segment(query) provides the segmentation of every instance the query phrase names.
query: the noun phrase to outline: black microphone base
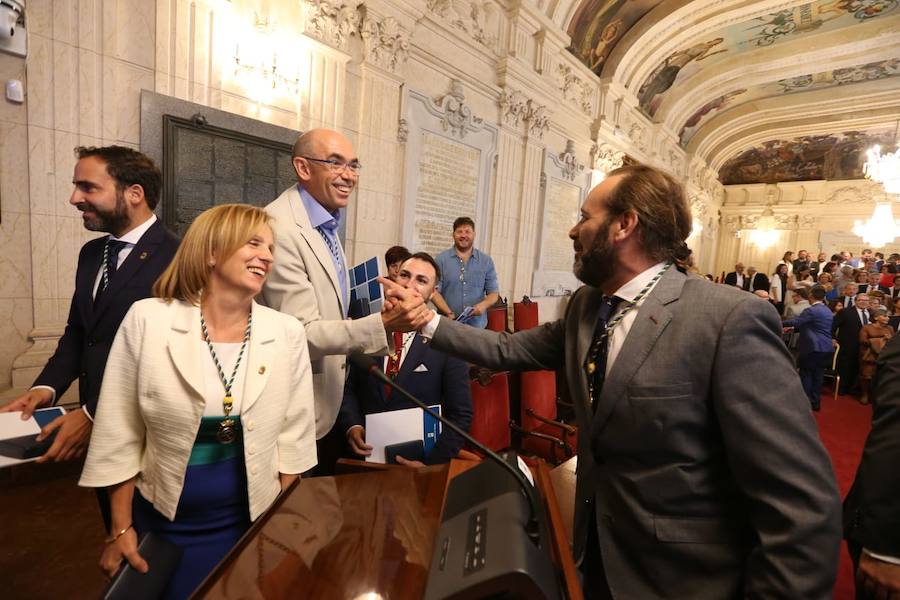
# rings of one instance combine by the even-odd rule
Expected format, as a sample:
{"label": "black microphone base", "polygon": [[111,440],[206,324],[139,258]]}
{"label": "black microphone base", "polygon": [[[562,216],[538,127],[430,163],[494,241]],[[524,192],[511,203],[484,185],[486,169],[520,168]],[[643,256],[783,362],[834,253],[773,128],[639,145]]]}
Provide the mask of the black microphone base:
{"label": "black microphone base", "polygon": [[560,586],[555,567],[552,561],[546,528],[541,526],[540,544],[533,541],[525,530],[529,514],[528,505],[514,480],[494,463],[486,461],[454,479],[450,484],[444,514],[435,545],[425,596],[426,600],[496,598],[558,599]]}

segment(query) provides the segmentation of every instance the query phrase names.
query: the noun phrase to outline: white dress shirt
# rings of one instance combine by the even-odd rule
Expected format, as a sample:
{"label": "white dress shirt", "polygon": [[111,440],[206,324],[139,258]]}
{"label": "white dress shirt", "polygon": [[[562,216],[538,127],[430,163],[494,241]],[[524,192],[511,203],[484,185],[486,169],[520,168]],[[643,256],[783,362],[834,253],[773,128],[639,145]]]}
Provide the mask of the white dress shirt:
{"label": "white dress shirt", "polygon": [[[612,330],[609,336],[607,353],[606,374],[608,374],[618,355],[644,301],[658,282],[655,282],[641,300],[624,317]],[[633,300],[640,292],[665,266],[665,262],[660,262],[641,273],[619,288],[614,295],[627,301]],[[610,320],[625,309],[626,305],[623,301],[617,308]]]}

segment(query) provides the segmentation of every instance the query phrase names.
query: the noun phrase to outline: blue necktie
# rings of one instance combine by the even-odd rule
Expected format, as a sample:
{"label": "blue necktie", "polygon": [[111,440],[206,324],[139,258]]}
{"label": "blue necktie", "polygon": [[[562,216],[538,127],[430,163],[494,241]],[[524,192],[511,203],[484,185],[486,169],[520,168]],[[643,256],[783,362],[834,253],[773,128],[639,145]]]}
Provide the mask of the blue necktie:
{"label": "blue necktie", "polygon": [[605,378],[608,353],[608,344],[609,332],[607,328],[610,318],[614,313],[618,305],[624,300],[616,296],[611,297],[603,296],[598,312],[598,318],[586,364],[590,386],[591,403],[592,409],[596,410],[597,400],[600,395]]}

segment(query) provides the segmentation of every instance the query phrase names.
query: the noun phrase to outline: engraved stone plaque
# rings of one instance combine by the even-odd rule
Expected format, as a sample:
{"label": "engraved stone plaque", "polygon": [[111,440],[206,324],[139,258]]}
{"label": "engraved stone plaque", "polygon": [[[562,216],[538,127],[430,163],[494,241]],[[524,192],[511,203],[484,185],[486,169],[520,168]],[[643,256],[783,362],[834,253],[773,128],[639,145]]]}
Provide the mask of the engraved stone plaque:
{"label": "engraved stone plaque", "polygon": [[[457,85],[452,92],[441,98],[432,99],[407,88],[405,98],[405,125],[408,129],[405,147],[403,242],[412,252],[425,251],[434,255],[452,246],[452,223],[457,217],[468,216],[476,220],[476,231],[489,232],[488,211],[493,160],[496,154],[497,129],[474,116],[466,104],[461,86]],[[478,244],[479,248],[489,252],[489,248]]]}

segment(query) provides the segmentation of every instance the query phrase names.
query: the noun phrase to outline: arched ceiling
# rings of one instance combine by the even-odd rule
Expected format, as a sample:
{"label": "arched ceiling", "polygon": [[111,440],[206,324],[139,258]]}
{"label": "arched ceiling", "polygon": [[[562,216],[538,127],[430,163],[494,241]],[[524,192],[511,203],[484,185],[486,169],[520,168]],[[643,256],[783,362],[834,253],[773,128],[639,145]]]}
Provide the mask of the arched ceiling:
{"label": "arched ceiling", "polygon": [[615,82],[626,88],[646,117],[672,133],[687,152],[699,156],[718,172],[723,184],[860,178],[865,148],[876,142],[892,146],[895,121],[900,117],[900,0],[816,0],[812,2],[721,0],[545,0],[538,5],[572,37],[569,50],[606,82]]}

